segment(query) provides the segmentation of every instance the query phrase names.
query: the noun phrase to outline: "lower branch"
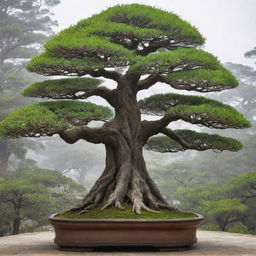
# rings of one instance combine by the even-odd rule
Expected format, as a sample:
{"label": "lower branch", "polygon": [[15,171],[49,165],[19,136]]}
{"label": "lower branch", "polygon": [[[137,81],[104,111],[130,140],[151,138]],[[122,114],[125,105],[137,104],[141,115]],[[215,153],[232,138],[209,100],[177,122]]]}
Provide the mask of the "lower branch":
{"label": "lower branch", "polygon": [[115,142],[116,137],[120,135],[119,134],[115,129],[109,128],[105,126],[98,128],[92,128],[84,126],[78,126],[70,129],[59,132],[59,136],[66,142],[70,144],[74,144],[76,142],[81,139],[83,139],[89,142],[97,144],[101,143],[108,144],[114,144]]}

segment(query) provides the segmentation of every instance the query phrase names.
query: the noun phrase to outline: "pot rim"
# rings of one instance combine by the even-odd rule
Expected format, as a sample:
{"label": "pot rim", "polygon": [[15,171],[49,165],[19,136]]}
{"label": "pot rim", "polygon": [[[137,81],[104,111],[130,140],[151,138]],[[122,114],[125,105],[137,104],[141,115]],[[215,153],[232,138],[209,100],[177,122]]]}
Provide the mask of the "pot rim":
{"label": "pot rim", "polygon": [[87,223],[87,222],[91,223],[96,222],[113,223],[114,221],[114,223],[118,222],[119,223],[124,222],[122,223],[129,222],[134,222],[138,223],[143,222],[141,223],[160,222],[175,222],[173,223],[179,222],[196,221],[200,221],[204,219],[203,215],[196,213],[191,212],[196,215],[198,216],[193,218],[175,219],[76,219],[62,218],[54,217],[59,214],[61,213],[59,212],[60,213],[55,213],[50,215],[48,218],[51,221],[71,222],[83,223]]}

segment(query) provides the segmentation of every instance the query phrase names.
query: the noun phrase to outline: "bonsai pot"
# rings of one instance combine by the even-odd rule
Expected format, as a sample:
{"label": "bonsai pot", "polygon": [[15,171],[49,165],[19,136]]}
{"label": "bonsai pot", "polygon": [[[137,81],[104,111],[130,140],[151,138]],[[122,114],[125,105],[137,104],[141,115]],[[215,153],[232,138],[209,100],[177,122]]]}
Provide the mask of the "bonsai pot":
{"label": "bonsai pot", "polygon": [[54,214],[49,217],[49,219],[55,230],[55,237],[54,242],[58,245],[62,247],[90,248],[112,246],[136,246],[145,247],[168,248],[190,247],[197,241],[196,234],[196,230],[197,228],[203,220],[203,216],[196,213],[194,218],[180,219],[68,219],[55,217],[58,214]]}

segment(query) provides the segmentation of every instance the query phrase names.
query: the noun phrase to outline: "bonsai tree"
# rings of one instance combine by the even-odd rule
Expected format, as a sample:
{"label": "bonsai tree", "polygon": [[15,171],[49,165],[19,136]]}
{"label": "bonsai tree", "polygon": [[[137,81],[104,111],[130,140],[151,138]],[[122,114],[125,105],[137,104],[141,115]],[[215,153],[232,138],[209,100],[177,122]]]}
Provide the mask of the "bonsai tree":
{"label": "bonsai tree", "polygon": [[[122,209],[123,203],[129,201],[134,212],[139,214],[141,210],[154,211],[160,208],[172,209],[149,176],[143,156],[143,147],[160,152],[176,152],[190,149],[202,151],[207,149],[236,151],[242,148],[241,143],[234,139],[186,130],[174,130],[167,128],[170,123],[180,120],[190,123],[218,129],[251,127],[249,121],[233,108],[220,102],[202,97],[170,93],[154,95],[138,102],[137,97],[138,93],[149,88],[159,82],[170,85],[173,89],[201,92],[214,92],[236,87],[238,83],[235,77],[221,65],[217,58],[211,54],[196,48],[204,44],[205,40],[196,28],[172,13],[148,6],[136,4],[112,7],[79,23],[64,30],[50,40],[45,46],[45,52],[28,63],[28,70],[43,75],[77,77],[64,79],[48,80],[34,84],[24,90],[23,95],[27,96],[63,100],[44,102],[13,111],[9,117],[2,121],[0,127],[2,136],[13,138],[22,137],[34,137],[58,135],[68,143],[74,143],[79,140],[104,144],[106,149],[106,165],[102,174],[80,204],[72,209],[86,211],[96,204],[104,202],[103,209],[110,206]],[[114,116],[109,108],[82,101],[91,96],[98,96],[106,100],[114,111]],[[94,77],[101,77],[113,80],[117,88],[109,89],[101,85],[102,81]],[[142,120],[141,111],[147,114],[163,116],[157,120]],[[92,120],[105,122],[101,127],[91,127],[86,125]],[[164,136],[151,137],[162,133]]]}

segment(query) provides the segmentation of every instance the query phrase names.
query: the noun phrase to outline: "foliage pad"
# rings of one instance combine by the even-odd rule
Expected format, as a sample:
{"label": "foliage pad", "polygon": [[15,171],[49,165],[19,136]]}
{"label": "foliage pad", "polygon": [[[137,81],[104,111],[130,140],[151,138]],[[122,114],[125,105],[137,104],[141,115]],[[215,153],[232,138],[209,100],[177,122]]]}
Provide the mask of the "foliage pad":
{"label": "foliage pad", "polygon": [[200,151],[211,149],[223,151],[221,150],[237,151],[242,148],[242,144],[238,141],[234,139],[220,136],[215,134],[199,133],[189,130],[174,130],[173,132],[188,144],[189,147],[186,147],[180,144],[171,138],[167,136],[157,136],[150,138],[146,145],[147,149],[155,151],[164,153],[165,152],[175,152],[184,151],[188,149],[192,149]]}
{"label": "foliage pad", "polygon": [[239,113],[235,108],[212,99],[197,96],[173,94],[157,94],[140,101],[140,106],[143,112],[148,114],[163,115],[165,113],[170,116],[170,119],[174,118],[174,121],[180,119],[193,124],[201,124],[208,127],[213,128],[223,129],[228,128],[243,128],[250,127],[250,122]]}
{"label": "foliage pad", "polygon": [[108,108],[100,106],[87,102],[65,101],[54,101],[50,102],[45,102],[25,107],[18,110],[14,110],[9,116],[0,123],[0,133],[2,137],[16,138],[19,137],[28,137],[49,136],[56,134],[73,126],[85,125],[92,120],[105,120],[110,118],[112,114]]}
{"label": "foliage pad", "polygon": [[25,96],[36,97],[40,97],[44,98],[44,97],[56,99],[62,98],[75,97],[78,92],[84,92],[92,89],[97,88],[97,86],[101,84],[102,81],[98,79],[90,78],[74,78],[72,79],[65,79],[49,80],[33,84],[25,89],[22,93]]}

